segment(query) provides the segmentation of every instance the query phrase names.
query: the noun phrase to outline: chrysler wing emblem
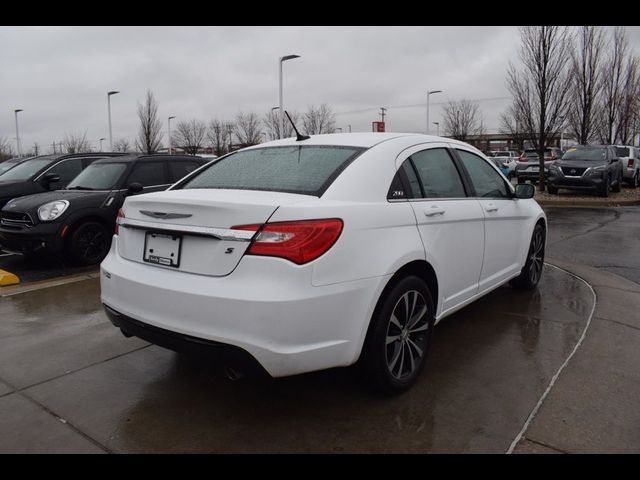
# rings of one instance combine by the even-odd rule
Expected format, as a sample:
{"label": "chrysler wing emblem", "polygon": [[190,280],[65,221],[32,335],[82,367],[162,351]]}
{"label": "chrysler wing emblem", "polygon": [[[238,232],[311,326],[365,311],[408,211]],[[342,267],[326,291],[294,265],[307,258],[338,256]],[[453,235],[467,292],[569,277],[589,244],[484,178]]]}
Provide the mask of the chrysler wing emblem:
{"label": "chrysler wing emblem", "polygon": [[140,210],[140,213],[147,216],[160,219],[170,219],[187,218],[192,216],[192,214],[182,214],[178,213],[160,212],[148,211]]}

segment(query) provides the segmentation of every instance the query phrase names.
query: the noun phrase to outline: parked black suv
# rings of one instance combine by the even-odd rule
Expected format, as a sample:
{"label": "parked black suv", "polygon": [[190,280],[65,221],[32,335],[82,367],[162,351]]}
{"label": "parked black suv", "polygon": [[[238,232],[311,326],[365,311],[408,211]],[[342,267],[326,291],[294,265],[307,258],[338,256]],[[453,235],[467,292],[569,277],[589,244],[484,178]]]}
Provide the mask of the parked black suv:
{"label": "parked black suv", "polygon": [[622,166],[614,146],[608,145],[587,145],[573,147],[567,150],[560,160],[549,167],[548,192],[554,195],[561,188],[577,190],[594,191],[605,197],[612,191],[619,192],[621,187],[623,175]]}
{"label": "parked black suv", "polygon": [[79,154],[46,155],[31,158],[21,162],[0,175],[0,209],[11,199],[55,189],[63,188],[85,168],[98,159],[123,155],[116,153],[83,153]]}
{"label": "parked black suv", "polygon": [[128,195],[164,190],[177,181],[206,163],[205,159],[196,156],[163,154],[159,155],[133,155],[97,160],[70,182],[66,189],[31,195],[10,201],[0,212],[0,246],[3,250],[27,254],[49,253],[62,254],[78,265],[90,265],[99,263],[109,251],[118,211]]}

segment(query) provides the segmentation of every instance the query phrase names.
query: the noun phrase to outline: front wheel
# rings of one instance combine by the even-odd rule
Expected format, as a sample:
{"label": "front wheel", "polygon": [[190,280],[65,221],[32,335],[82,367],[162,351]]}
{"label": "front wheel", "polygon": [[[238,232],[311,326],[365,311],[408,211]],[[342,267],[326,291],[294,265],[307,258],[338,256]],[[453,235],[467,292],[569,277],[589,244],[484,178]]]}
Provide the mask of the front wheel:
{"label": "front wheel", "polygon": [[558,189],[559,188],[548,185],[547,188],[548,193],[551,194],[556,194],[558,193]]}
{"label": "front wheel", "polygon": [[69,239],[67,246],[67,254],[75,264],[84,266],[97,264],[101,262],[107,254],[110,247],[111,237],[105,226],[100,223],[90,221],[82,224],[75,228]]}
{"label": "front wheel", "polygon": [[622,177],[621,173],[618,177],[616,184],[613,188],[612,186],[612,191],[617,193],[621,191],[622,179]]}
{"label": "front wheel", "polygon": [[545,251],[545,229],[541,224],[537,224],[534,229],[525,264],[519,276],[510,281],[511,285],[518,289],[530,290],[534,289],[538,284],[541,277],[544,263]]}
{"label": "front wheel", "polygon": [[600,193],[602,197],[609,197],[609,196],[611,189],[611,184],[610,177],[606,177],[604,184]]}
{"label": "front wheel", "polygon": [[400,393],[413,385],[424,366],[431,342],[435,318],[435,310],[430,290],[424,280],[416,276],[408,276],[398,282],[381,299],[372,318],[372,324],[363,349],[361,364],[365,379],[370,387],[385,393]]}

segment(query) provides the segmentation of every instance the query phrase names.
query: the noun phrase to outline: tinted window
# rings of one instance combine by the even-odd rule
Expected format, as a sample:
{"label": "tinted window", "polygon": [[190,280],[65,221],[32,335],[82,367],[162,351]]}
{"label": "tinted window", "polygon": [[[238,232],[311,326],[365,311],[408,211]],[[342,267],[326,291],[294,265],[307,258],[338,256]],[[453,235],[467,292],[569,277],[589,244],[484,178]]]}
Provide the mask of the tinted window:
{"label": "tinted window", "polygon": [[170,183],[165,180],[164,167],[164,162],[138,162],[134,167],[132,172],[129,176],[128,181],[128,185],[135,183],[141,183],[144,187],[160,185]]}
{"label": "tinted window", "polygon": [[503,176],[494,169],[482,158],[474,154],[461,150],[457,150],[462,162],[470,176],[478,197],[499,197],[510,198]]}
{"label": "tinted window", "polygon": [[127,168],[127,163],[96,163],[88,167],[84,170],[68,185],[67,189],[96,190],[110,190],[117,187],[117,182]]}
{"label": "tinted window", "polygon": [[615,147],[616,152],[618,156],[623,157],[629,157],[630,155],[629,148],[627,147]]}
{"label": "tinted window", "polygon": [[60,180],[59,184],[67,184],[72,180],[83,170],[82,159],[78,158],[77,159],[65,160],[54,166],[45,173],[52,173],[56,174],[60,176]]}
{"label": "tinted window", "polygon": [[288,192],[319,196],[362,149],[354,147],[320,146],[300,146],[258,148],[234,153],[212,164],[186,183],[180,188],[209,188],[258,190]]}
{"label": "tinted window", "polygon": [[169,161],[169,166],[170,182],[174,183],[183,178],[187,175],[195,170],[200,166],[197,162],[185,161]]}
{"label": "tinted window", "polygon": [[445,149],[438,148],[421,151],[411,156],[422,184],[425,198],[458,198],[466,196],[462,181],[450,155]]}
{"label": "tinted window", "polygon": [[[420,189],[419,181],[412,166],[411,165],[410,160],[406,160],[402,165],[394,177],[388,192],[387,197],[388,200],[397,199],[419,198],[423,196]],[[409,191],[405,190],[401,177],[406,181]]]}

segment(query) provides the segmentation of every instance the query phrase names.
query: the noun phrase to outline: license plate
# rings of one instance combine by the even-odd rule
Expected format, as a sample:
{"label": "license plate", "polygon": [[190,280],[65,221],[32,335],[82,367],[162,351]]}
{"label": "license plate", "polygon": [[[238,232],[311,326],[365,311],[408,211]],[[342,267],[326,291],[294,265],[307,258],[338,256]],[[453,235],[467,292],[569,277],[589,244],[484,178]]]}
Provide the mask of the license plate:
{"label": "license plate", "polygon": [[532,172],[539,172],[539,167],[537,166],[532,166],[531,168],[530,166],[528,170]]}
{"label": "license plate", "polygon": [[143,257],[144,262],[178,268],[180,263],[181,242],[182,236],[155,232],[147,232],[145,236],[145,243]]}

